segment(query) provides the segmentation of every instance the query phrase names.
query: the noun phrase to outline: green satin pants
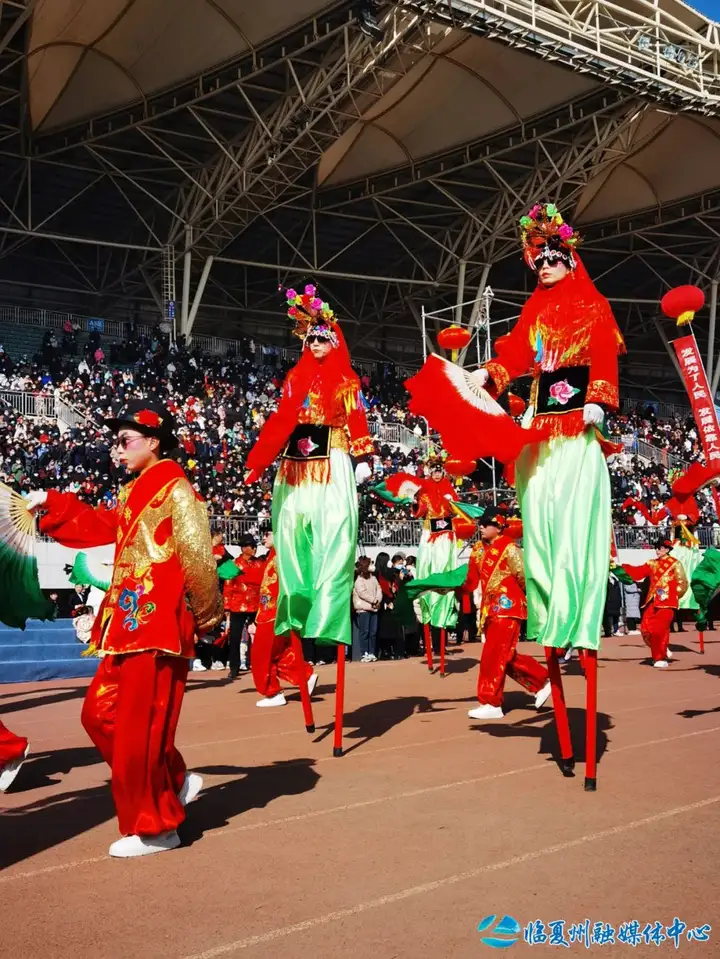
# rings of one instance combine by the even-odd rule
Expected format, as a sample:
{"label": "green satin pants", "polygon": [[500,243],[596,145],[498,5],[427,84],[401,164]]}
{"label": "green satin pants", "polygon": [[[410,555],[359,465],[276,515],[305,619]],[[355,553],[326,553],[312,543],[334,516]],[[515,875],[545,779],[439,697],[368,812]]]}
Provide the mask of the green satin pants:
{"label": "green satin pants", "polygon": [[306,482],[293,487],[278,478],[273,491],[272,519],[279,587],[275,632],[279,637],[293,631],[322,645],[338,643],[351,644],[351,601],[358,534],[358,502],[353,467],[349,456],[340,450],[331,449],[331,474],[329,483]]}
{"label": "green satin pants", "polygon": [[546,646],[565,648],[569,646],[599,650],[608,579],[612,530],[610,478],[605,458],[593,430],[586,430],[581,436],[570,438],[562,437],[524,450],[516,464],[516,485],[522,513],[524,557],[528,608],[528,638]]}

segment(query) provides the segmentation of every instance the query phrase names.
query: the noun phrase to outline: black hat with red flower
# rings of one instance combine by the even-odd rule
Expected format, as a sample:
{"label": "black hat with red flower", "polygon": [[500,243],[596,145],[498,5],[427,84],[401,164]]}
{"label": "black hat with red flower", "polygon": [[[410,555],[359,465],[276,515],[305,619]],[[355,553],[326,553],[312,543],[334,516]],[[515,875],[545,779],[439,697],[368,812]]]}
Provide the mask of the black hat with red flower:
{"label": "black hat with red flower", "polygon": [[104,418],[104,425],[117,434],[123,428],[130,428],[145,436],[157,437],[160,441],[160,448],[163,453],[174,449],[178,444],[175,434],[175,420],[166,407],[154,398],[132,399],[120,408],[115,417]]}

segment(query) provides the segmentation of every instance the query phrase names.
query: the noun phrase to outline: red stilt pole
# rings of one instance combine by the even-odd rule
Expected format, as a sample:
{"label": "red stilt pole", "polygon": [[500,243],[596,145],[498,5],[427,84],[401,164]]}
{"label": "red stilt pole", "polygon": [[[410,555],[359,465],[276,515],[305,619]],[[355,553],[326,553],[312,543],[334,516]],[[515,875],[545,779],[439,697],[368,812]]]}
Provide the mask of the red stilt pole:
{"label": "red stilt pole", "polygon": [[586,764],[584,787],[585,791],[596,791],[597,787],[596,769],[597,755],[597,651],[587,649],[585,658],[586,668]]}
{"label": "red stilt pole", "polygon": [[291,645],[297,661],[300,664],[299,669],[299,689],[304,716],[305,725],[307,733],[315,733],[315,727],[313,713],[304,669],[302,668],[305,664],[300,637],[295,632],[291,632]]}
{"label": "red stilt pole", "polygon": [[428,668],[431,672],[433,669],[432,633],[432,628],[430,624],[424,624],[424,633],[425,649]]}
{"label": "red stilt pole", "polygon": [[337,652],[336,697],[333,755],[335,757],[340,757],[344,754],[342,748],[343,726],[344,696],[345,686],[345,645],[342,643],[337,643]]}
{"label": "red stilt pole", "polygon": [[569,778],[574,776],[575,761],[573,751],[568,717],[559,662],[554,647],[545,647],[545,652],[551,686],[556,729],[560,748],[561,760],[560,766],[564,776]]}
{"label": "red stilt pole", "polygon": [[445,677],[445,662],[446,648],[447,632],[444,628],[440,630],[440,673],[441,677]]}
{"label": "red stilt pole", "polygon": [[700,630],[699,633],[699,650],[700,654],[705,654],[704,631]]}

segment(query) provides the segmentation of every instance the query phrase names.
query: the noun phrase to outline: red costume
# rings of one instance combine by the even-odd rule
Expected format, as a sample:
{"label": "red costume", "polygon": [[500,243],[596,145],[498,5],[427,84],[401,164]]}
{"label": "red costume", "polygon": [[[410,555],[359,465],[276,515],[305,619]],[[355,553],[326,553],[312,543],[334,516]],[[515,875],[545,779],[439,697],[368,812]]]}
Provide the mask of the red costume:
{"label": "red costume", "polygon": [[643,639],[650,648],[653,661],[657,663],[667,659],[670,629],[676,611],[679,607],[681,600],[688,588],[688,581],[684,570],[680,562],[670,555],[665,555],[660,558],[641,565],[623,565],[624,570],[637,582],[650,578],[650,586],[641,623],[641,631]]}
{"label": "red costume", "polygon": [[226,612],[235,613],[251,613],[255,614],[258,610],[265,567],[265,563],[253,557],[248,559],[241,555],[233,560],[236,567],[241,571],[240,575],[226,581],[224,588],[224,605]]}
{"label": "red costume", "polygon": [[509,536],[501,534],[491,544],[480,541],[473,548],[469,562],[467,578],[463,590],[471,595],[479,586],[482,592],[481,605],[481,627],[484,623],[485,643],[480,665],[477,694],[480,704],[501,707],[506,674],[532,694],[536,694],[548,683],[548,670],[531,657],[517,653],[516,648],[520,633],[520,622],[528,617],[524,588],[525,580],[521,550]]}
{"label": "red costume", "polygon": [[174,830],[186,816],[178,795],[185,781],[186,767],[173,743],[190,659],[194,654],[194,636],[211,630],[223,618],[216,569],[212,552],[206,507],[195,494],[178,463],[161,459],[121,490],[115,509],[91,508],[71,494],[48,492],[45,515],[40,522],[41,531],[73,549],[116,543],[112,582],[93,624],[92,644],[103,657],[86,696],[82,712],[82,724],[112,770],[112,788],[121,834],[151,836]]}
{"label": "red costume", "polygon": [[264,566],[264,574],[259,592],[259,608],[255,619],[256,629],[253,639],[252,672],[254,682],[258,693],[267,698],[272,698],[282,692],[280,682],[299,687],[301,671],[304,667],[307,682],[310,678],[313,670],[307,663],[299,663],[296,652],[292,647],[291,636],[276,636],[274,630],[278,593],[278,579],[274,547],[267,556]]}
{"label": "red costume", "polygon": [[23,757],[28,745],[28,739],[13,734],[0,720],[0,772],[8,764]]}

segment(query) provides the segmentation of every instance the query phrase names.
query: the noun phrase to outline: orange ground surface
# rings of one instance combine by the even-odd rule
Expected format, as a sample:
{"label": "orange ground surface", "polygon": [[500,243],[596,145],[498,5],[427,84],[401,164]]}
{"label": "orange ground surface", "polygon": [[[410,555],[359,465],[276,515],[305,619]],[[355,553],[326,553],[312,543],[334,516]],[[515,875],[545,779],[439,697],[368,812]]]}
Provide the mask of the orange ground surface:
{"label": "orange ground surface", "polygon": [[[447,678],[431,675],[419,660],[348,666],[345,757],[332,759],[334,667],[323,667],[314,703],[318,733],[307,735],[296,695],[281,710],[257,710],[250,676],[232,685],[214,672],[191,675],[178,740],[189,766],[204,775],[206,789],[188,811],[181,850],[139,860],[114,861],[105,854],[117,834],[105,767],[79,725],[83,681],[0,687],[0,714],[10,729],[31,739],[32,755],[10,792],[0,797],[0,901],[2,958],[208,959],[246,955],[259,959],[353,956],[359,959],[474,959],[478,957],[552,955],[554,948],[518,943],[502,951],[483,944],[476,927],[483,916],[510,914],[524,926],[533,920],[671,923],[675,915],[691,926],[713,925],[710,942],[593,946],[588,951],[613,957],[677,955],[689,959],[720,956],[720,634],[708,634],[705,657],[698,655],[696,633],[674,636],[675,662],[667,672],[640,665],[646,654],[639,636],[607,640],[599,662],[599,789],[595,795],[583,792],[583,766],[574,780],[563,779],[550,755],[556,748],[551,711],[535,712],[527,695],[508,681],[506,722],[473,726],[465,714],[474,701],[479,643],[452,650]],[[577,757],[584,756],[584,680],[576,663],[564,671]],[[586,947],[576,944],[556,954],[585,955]]]}

